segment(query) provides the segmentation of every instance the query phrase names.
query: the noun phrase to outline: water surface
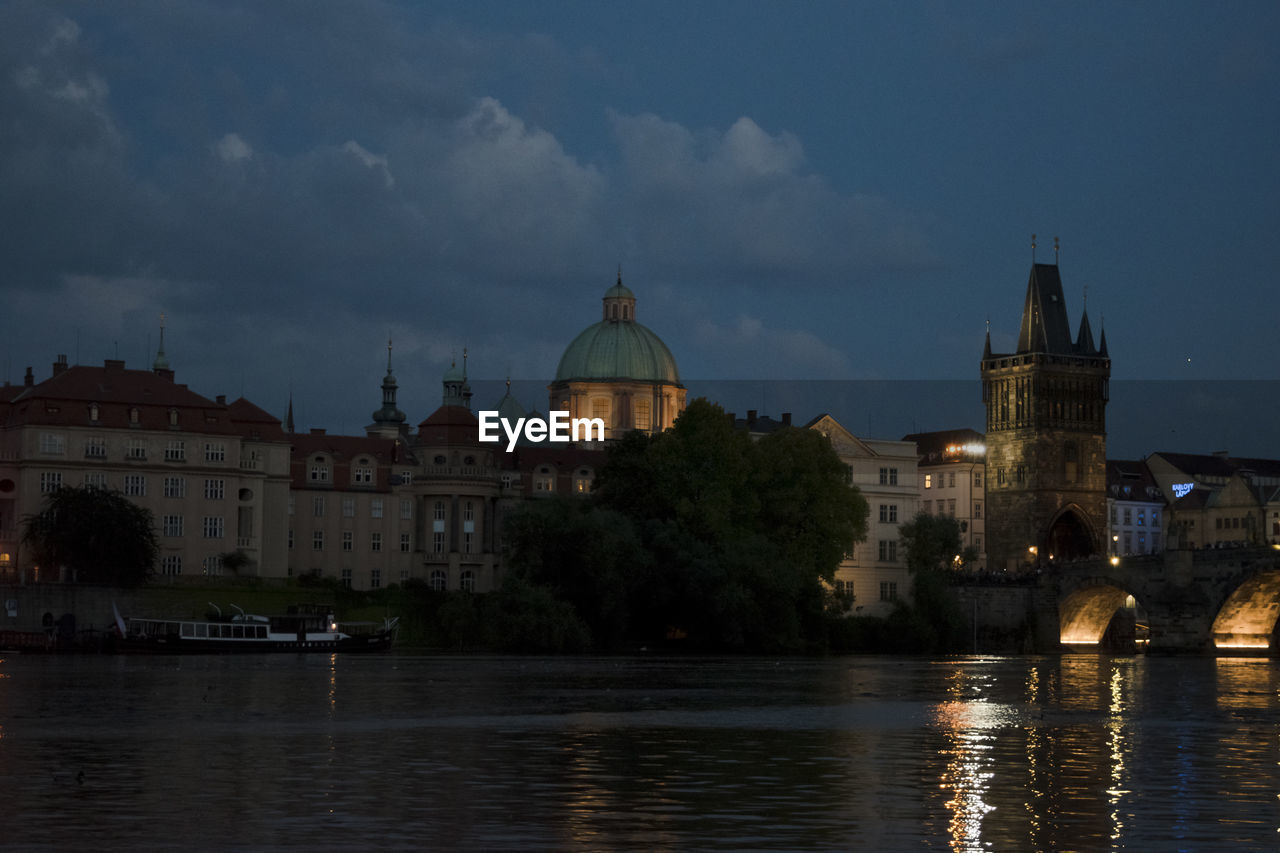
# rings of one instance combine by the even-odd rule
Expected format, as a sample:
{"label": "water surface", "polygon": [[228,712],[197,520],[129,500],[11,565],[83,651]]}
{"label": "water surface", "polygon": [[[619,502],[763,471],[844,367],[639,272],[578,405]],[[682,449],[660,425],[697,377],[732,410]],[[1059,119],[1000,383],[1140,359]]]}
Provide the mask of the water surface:
{"label": "water surface", "polygon": [[16,656],[0,661],[0,845],[12,849],[255,849],[484,848],[488,849],[1265,850],[1280,848],[1280,669],[1270,660],[1070,656],[938,659],[546,658],[391,656],[142,657]]}

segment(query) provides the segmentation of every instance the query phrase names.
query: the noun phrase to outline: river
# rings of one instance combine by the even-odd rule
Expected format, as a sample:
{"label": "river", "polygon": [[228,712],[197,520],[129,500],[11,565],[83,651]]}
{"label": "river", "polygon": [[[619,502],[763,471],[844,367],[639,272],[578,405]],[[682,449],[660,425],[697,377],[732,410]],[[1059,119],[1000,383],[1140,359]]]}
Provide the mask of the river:
{"label": "river", "polygon": [[146,657],[14,656],[0,660],[0,848],[25,850],[128,849],[809,849],[1005,851],[1058,850],[1274,850],[1280,846],[1280,665],[1265,659],[1065,656],[1051,657],[892,658],[443,657],[394,653],[375,656]]}

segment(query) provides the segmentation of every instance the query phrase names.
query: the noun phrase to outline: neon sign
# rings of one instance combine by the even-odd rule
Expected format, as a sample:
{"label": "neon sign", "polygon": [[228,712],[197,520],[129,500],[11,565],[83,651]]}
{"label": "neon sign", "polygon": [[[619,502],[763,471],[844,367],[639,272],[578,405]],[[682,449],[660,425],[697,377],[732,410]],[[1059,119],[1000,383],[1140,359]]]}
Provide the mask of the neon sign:
{"label": "neon sign", "polygon": [[1171,486],[1176,498],[1181,498],[1191,492],[1194,487],[1194,482],[1190,483],[1176,483]]}

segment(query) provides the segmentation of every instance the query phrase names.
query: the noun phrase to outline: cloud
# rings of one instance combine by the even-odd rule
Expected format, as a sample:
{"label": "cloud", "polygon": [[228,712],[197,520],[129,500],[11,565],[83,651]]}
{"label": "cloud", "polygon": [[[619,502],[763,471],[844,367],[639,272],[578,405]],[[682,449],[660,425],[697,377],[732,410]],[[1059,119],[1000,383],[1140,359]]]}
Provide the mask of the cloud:
{"label": "cloud", "polygon": [[633,251],[669,269],[690,268],[737,277],[743,283],[829,283],[833,275],[855,282],[867,274],[882,269],[920,269],[933,260],[917,224],[907,212],[874,195],[838,193],[819,175],[806,171],[802,144],[792,133],[769,134],[749,117],[741,117],[725,131],[696,132],[651,114],[628,116],[615,113],[610,117],[621,160],[620,184],[630,203],[628,225]]}
{"label": "cloud", "polygon": [[236,162],[251,159],[254,153],[252,147],[237,134],[229,132],[214,144],[214,152],[222,160],[228,162]]}
{"label": "cloud", "polygon": [[692,337],[698,357],[704,361],[711,377],[742,376],[741,365],[752,364],[751,379],[848,379],[851,375],[851,364],[848,356],[810,332],[798,329],[772,327],[759,318],[742,313],[728,323],[702,322]]}

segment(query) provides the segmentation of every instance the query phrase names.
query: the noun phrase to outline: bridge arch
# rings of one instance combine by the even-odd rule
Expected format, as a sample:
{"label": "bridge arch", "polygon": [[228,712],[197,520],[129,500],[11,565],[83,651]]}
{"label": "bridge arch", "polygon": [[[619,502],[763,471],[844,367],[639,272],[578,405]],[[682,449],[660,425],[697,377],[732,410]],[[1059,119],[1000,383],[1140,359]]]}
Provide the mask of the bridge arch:
{"label": "bridge arch", "polygon": [[1056,562],[1075,560],[1097,555],[1102,553],[1097,532],[1087,513],[1077,504],[1071,503],[1062,507],[1053,518],[1045,530],[1042,553],[1046,554]]}
{"label": "bridge arch", "polygon": [[1099,646],[1118,612],[1130,610],[1135,621],[1137,616],[1137,601],[1128,587],[1118,580],[1108,577],[1097,577],[1084,580],[1059,600],[1059,642],[1065,646]]}
{"label": "bridge arch", "polygon": [[1280,610],[1280,571],[1263,571],[1249,577],[1233,590],[1219,609],[1211,630],[1215,647],[1219,649],[1270,649]]}

